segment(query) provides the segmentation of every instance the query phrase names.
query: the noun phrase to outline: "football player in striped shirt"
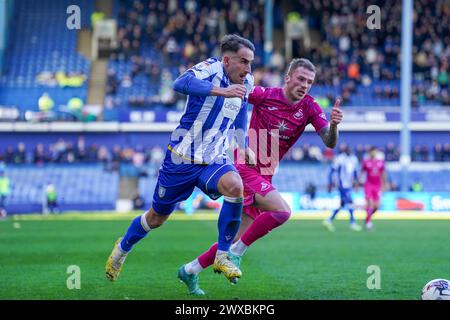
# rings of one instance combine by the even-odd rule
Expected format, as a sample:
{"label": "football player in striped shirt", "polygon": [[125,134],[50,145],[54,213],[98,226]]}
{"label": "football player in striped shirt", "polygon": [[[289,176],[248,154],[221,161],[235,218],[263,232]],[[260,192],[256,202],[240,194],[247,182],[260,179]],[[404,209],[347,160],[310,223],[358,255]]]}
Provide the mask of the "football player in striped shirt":
{"label": "football player in striped shirt", "polygon": [[[125,259],[135,244],[145,237],[149,232],[162,226],[174,210],[177,203],[187,199],[197,187],[214,200],[224,195],[224,202],[218,220],[218,247],[213,264],[216,272],[223,273],[228,280],[235,282],[241,275],[240,269],[230,260],[229,249],[240,225],[243,202],[243,184],[238,172],[229,156],[230,137],[236,137],[232,130],[241,130],[245,137],[247,109],[247,98],[253,86],[253,78],[251,74],[251,64],[254,59],[255,46],[248,40],[236,35],[226,35],[221,42],[222,59],[211,58],[194,66],[178,78],[173,85],[175,90],[188,96],[184,113],[176,130],[172,133],[164,161],[160,169],[151,209],[133,220],[125,235],[118,239],[106,264],[106,277],[114,282],[118,277]],[[245,150],[244,139],[240,139],[241,150]],[[180,274],[187,281],[188,274]],[[251,153],[246,153],[247,158]]]}

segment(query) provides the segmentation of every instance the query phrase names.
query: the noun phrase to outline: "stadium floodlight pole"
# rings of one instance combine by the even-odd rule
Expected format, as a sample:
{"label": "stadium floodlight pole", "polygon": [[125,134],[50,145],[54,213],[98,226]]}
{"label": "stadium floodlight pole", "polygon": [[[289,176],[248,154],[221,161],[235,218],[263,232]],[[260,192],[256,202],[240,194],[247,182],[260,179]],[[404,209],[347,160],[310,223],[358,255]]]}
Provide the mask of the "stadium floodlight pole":
{"label": "stadium floodlight pole", "polygon": [[269,66],[272,53],[273,49],[273,0],[265,0],[265,13],[264,26],[265,30],[264,31],[264,66]]}
{"label": "stadium floodlight pole", "polygon": [[411,159],[410,153],[411,151],[411,135],[409,126],[411,115],[411,106],[412,64],[412,45],[413,41],[412,37],[413,29],[413,0],[403,0],[402,6],[402,10],[401,61],[401,120],[402,124],[400,141],[401,145],[401,154],[400,158],[401,170],[401,191],[408,191],[408,166],[410,165]]}

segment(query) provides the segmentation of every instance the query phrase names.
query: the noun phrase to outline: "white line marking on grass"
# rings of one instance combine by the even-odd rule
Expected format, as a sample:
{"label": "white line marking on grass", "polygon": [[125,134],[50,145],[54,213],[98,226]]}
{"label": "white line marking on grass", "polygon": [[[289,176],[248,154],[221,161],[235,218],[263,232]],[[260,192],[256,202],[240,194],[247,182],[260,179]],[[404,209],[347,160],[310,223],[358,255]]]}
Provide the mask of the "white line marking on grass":
{"label": "white line marking on grass", "polygon": [[[56,215],[28,214],[20,215],[15,215],[12,217],[14,221],[117,221],[130,221],[140,213],[119,213],[107,212],[103,213],[97,212],[91,213],[67,213]],[[376,212],[373,218],[375,220],[450,220],[450,212],[397,211],[399,212]],[[218,213],[205,211],[187,215],[181,212],[173,213],[169,219],[179,221],[216,221],[218,218]],[[303,211],[292,214],[290,220],[320,220],[328,218],[331,213],[328,211]],[[365,219],[365,211],[358,211],[354,213],[356,219]],[[339,220],[348,220],[348,216],[344,214],[336,218]]]}

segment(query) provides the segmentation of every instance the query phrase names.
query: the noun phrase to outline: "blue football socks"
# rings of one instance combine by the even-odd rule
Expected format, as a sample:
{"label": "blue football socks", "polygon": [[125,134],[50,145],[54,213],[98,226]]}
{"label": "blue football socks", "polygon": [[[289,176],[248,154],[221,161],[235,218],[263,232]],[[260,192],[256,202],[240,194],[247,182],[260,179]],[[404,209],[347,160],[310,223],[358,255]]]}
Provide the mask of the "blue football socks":
{"label": "blue football socks", "polygon": [[[145,218],[145,214],[137,217],[133,220],[127,231],[120,244],[121,247],[124,251],[129,252],[135,244],[145,237],[150,230],[150,228],[146,225]],[[143,227],[143,223],[145,224]]]}
{"label": "blue football socks", "polygon": [[223,205],[219,215],[218,224],[219,235],[218,240],[218,251],[228,251],[239,229],[241,221],[241,216],[243,205],[243,198],[236,198],[224,197]]}

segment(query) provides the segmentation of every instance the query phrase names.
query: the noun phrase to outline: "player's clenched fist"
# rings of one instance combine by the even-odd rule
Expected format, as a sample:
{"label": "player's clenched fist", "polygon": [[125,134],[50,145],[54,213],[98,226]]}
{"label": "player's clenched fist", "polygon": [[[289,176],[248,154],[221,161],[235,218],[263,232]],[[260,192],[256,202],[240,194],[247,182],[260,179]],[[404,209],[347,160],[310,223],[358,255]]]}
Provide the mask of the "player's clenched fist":
{"label": "player's clenched fist", "polygon": [[343,114],[341,108],[340,110],[340,105],[341,101],[338,97],[335,103],[331,112],[330,121],[332,125],[336,125],[340,124],[343,118]]}

